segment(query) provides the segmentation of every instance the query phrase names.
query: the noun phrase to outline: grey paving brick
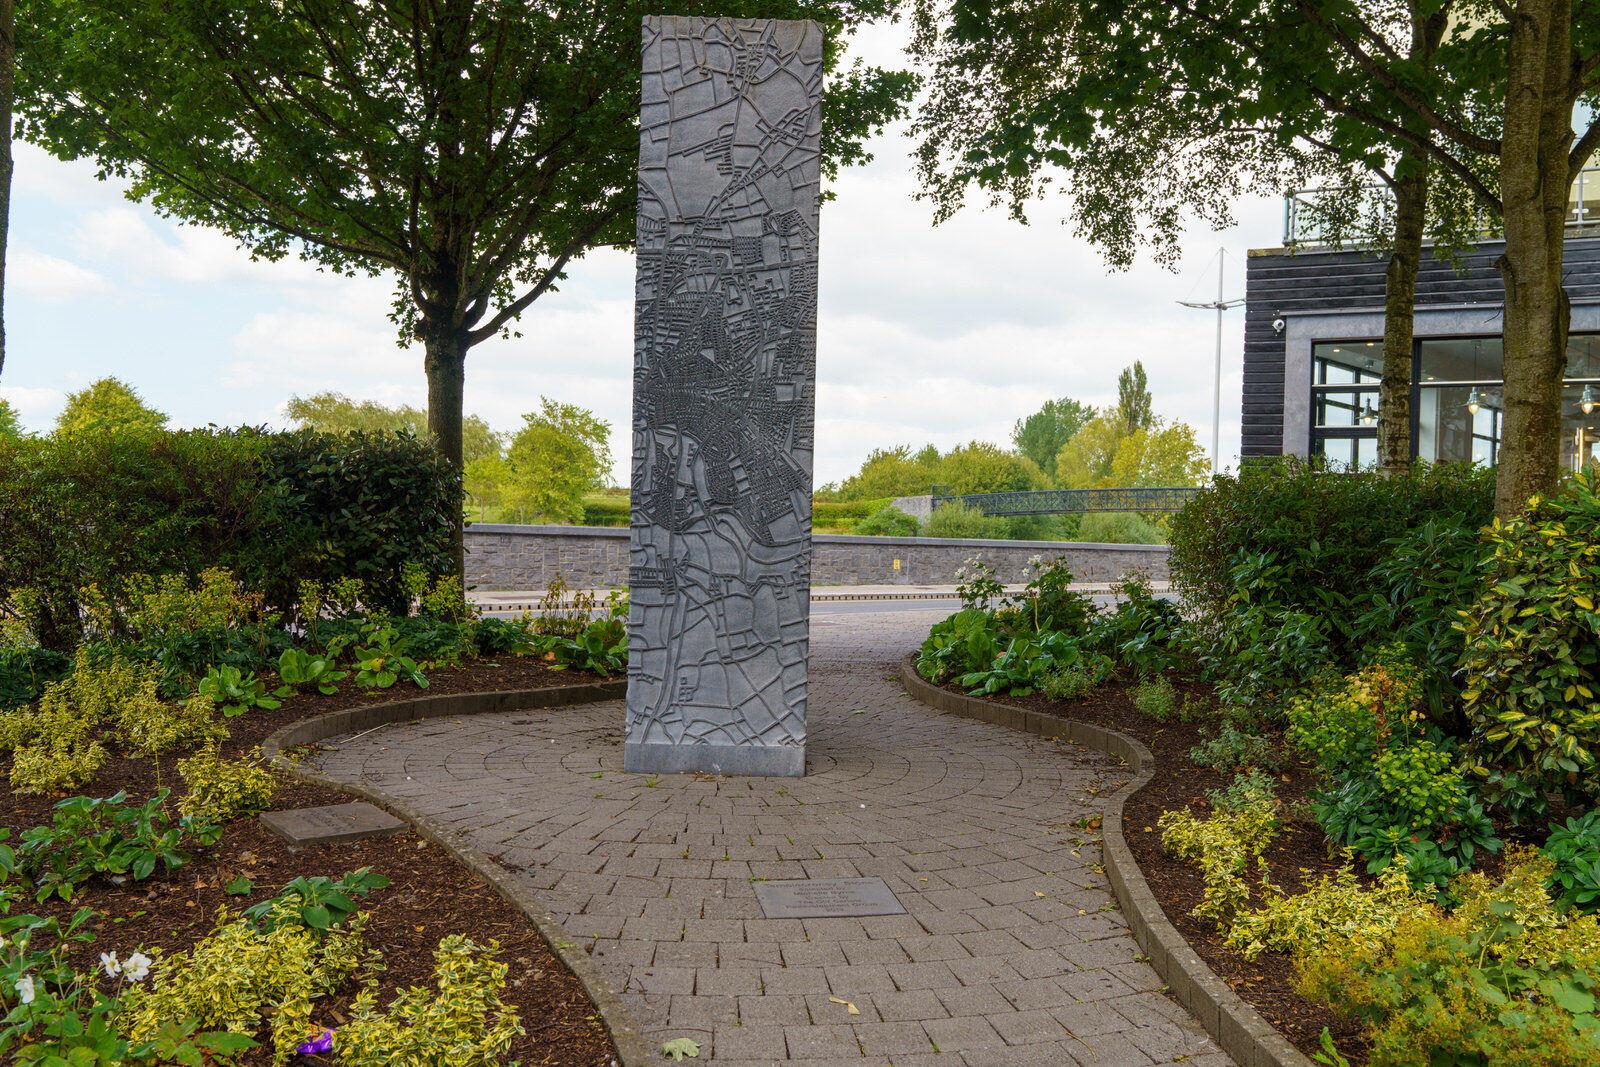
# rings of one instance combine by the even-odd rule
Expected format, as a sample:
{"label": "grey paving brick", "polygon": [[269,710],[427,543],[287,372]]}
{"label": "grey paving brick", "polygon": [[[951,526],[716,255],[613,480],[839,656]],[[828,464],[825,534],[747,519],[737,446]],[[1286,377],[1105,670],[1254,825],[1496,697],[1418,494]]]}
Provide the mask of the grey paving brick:
{"label": "grey paving brick", "polygon": [[[620,769],[620,702],[400,725],[319,753],[318,768],[340,780],[379,784],[510,864],[619,992],[652,1042],[680,1034],[702,1043],[702,1059],[744,1066],[795,1061],[905,1067],[998,1067],[1009,1064],[1111,1067],[1180,1059],[1210,1067],[1229,1063],[1186,1014],[1158,992],[1161,982],[1139,956],[1120,912],[1099,910],[1111,897],[1093,845],[1070,845],[1061,827],[1098,810],[1118,774],[1083,749],[931,711],[889,680],[943,612],[833,616],[815,621],[808,714],[810,775],[795,781],[660,776],[653,787]],[[751,878],[882,876],[906,909],[906,915],[773,921],[762,914]],[[829,998],[855,1002],[859,1016]]]}

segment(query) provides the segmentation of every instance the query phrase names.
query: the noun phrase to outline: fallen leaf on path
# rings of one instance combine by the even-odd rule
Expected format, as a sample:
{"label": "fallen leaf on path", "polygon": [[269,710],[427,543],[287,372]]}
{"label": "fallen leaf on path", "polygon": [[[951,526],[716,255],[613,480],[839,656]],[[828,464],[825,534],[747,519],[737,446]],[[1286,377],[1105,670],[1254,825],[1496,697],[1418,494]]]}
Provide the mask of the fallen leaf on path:
{"label": "fallen leaf on path", "polygon": [[830,996],[829,1001],[846,1006],[848,1015],[860,1015],[859,1009],[853,1003],[835,996]]}

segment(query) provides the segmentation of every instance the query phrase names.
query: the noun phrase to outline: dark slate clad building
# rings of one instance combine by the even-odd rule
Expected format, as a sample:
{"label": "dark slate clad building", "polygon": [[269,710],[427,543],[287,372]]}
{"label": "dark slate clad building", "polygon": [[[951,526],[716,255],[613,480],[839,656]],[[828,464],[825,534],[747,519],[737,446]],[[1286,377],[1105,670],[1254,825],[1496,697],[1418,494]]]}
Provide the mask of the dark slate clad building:
{"label": "dark slate clad building", "polygon": [[[1302,246],[1251,251],[1248,266],[1243,368],[1242,456],[1319,455],[1336,462],[1369,464],[1376,459],[1376,413],[1381,365],[1386,258],[1366,253]],[[1466,258],[1464,273],[1425,252],[1418,282],[1412,379],[1413,454],[1432,462],[1471,460],[1494,464],[1500,440],[1502,280],[1494,265],[1503,245],[1485,242]],[[1565,281],[1573,306],[1564,401],[1563,464],[1570,468],[1600,458],[1600,170],[1590,170],[1575,190],[1565,255]]]}

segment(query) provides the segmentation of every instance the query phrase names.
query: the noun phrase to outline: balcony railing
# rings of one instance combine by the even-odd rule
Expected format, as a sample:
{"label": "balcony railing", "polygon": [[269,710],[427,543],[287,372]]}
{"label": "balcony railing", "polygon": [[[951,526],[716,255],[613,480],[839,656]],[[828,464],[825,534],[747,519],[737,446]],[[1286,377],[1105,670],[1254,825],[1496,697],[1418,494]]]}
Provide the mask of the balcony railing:
{"label": "balcony railing", "polygon": [[[1328,245],[1333,243],[1330,234],[1330,221],[1322,204],[1325,190],[1310,189],[1294,192],[1285,198],[1285,247]],[[1600,227],[1600,164],[1582,170],[1574,182],[1569,197],[1566,223],[1571,228]],[[1354,214],[1358,217],[1382,217],[1391,198],[1387,187],[1379,182],[1366,187]],[[1499,232],[1499,227],[1486,216],[1477,234],[1484,239],[1495,238]]]}

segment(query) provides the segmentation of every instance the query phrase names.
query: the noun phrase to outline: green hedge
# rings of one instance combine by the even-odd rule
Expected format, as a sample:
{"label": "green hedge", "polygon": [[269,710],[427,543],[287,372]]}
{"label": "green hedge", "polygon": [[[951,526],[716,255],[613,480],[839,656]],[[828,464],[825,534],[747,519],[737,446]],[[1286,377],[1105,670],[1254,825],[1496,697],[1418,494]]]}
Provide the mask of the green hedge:
{"label": "green hedge", "polygon": [[590,526],[625,527],[631,524],[631,505],[629,496],[612,496],[610,497],[587,497],[583,502],[584,515],[583,525]]}
{"label": "green hedge", "polygon": [[890,504],[890,498],[843,502],[829,502],[813,501],[812,523],[814,527],[838,527],[851,526],[855,523],[867,518]]}
{"label": "green hedge", "polygon": [[148,435],[0,440],[0,598],[15,607],[13,591],[26,588],[38,592],[37,630],[46,647],[67,652],[80,634],[78,589],[93,584],[115,597],[134,573],[195,575],[208,566],[227,566],[278,609],[291,605],[301,579],[363,578],[376,607],[399,607],[401,567],[412,560],[439,574],[450,567],[451,525],[459,495],[459,478],[432,446],[409,436],[394,434],[267,433],[243,429],[164,432]]}

